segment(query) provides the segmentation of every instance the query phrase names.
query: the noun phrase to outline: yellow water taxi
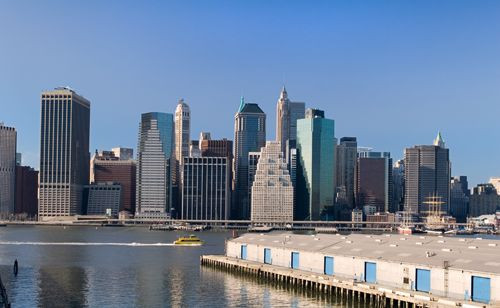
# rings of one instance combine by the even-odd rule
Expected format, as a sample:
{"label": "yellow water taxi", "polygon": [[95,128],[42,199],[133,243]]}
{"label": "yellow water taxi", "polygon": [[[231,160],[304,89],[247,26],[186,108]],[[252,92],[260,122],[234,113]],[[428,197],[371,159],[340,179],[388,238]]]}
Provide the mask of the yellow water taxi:
{"label": "yellow water taxi", "polygon": [[204,243],[198,237],[194,235],[190,235],[189,237],[181,237],[179,238],[175,241],[174,242],[175,245],[184,246],[200,246]]}

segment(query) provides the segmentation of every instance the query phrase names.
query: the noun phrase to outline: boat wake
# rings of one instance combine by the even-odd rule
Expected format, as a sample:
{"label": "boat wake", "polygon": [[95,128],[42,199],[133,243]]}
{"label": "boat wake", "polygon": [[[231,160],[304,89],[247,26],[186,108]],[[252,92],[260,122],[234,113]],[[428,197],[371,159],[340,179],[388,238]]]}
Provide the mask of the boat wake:
{"label": "boat wake", "polygon": [[118,246],[141,247],[155,247],[176,246],[172,243],[139,243],[133,242],[129,243],[111,242],[40,242],[18,241],[0,241],[0,245],[23,245],[46,246]]}

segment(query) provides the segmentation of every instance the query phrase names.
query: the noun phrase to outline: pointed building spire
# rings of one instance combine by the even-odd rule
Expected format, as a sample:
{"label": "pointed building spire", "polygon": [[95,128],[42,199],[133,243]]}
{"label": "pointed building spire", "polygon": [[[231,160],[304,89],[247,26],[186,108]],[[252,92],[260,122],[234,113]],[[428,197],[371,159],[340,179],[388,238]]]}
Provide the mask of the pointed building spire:
{"label": "pointed building spire", "polygon": [[443,148],[445,147],[445,144],[442,138],[440,131],[439,131],[435,140],[434,141],[434,145]]}
{"label": "pointed building spire", "polygon": [[288,97],[286,89],[284,85],[283,86],[283,87],[280,94],[280,99],[288,99]]}
{"label": "pointed building spire", "polygon": [[238,111],[239,112],[241,112],[242,111],[245,104],[244,99],[243,95],[242,97],[241,95],[240,105]]}

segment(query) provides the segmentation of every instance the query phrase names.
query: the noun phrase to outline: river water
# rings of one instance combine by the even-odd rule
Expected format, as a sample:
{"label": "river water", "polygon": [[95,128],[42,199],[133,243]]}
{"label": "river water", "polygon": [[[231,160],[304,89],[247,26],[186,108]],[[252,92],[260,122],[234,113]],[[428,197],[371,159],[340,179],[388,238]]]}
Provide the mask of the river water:
{"label": "river water", "polygon": [[[12,307],[284,307],[366,307],[359,303],[343,303],[340,299],[328,300],[317,294],[305,294],[299,291],[288,290],[259,281],[255,278],[228,273],[200,266],[200,256],[204,254],[223,254],[225,240],[231,237],[230,232],[201,232],[196,234],[206,243],[200,247],[178,247],[171,244],[177,237],[185,234],[181,232],[150,231],[143,227],[93,227],[75,226],[65,228],[53,226],[9,226],[0,228],[0,276],[6,287]],[[13,263],[16,258],[19,263],[18,277],[13,276]],[[498,240],[498,236],[482,236]]]}
{"label": "river water", "polygon": [[[225,240],[230,237],[230,232],[202,232],[197,234],[206,244],[200,247],[181,247],[169,245],[183,232],[150,231],[141,227],[96,227],[9,226],[0,228],[0,276],[6,287],[12,307],[232,307],[341,307],[346,305],[321,298],[316,294],[304,294],[260,282],[253,278],[239,276],[200,266],[199,258],[203,254],[223,254]],[[19,263],[19,271],[16,278],[12,270],[15,258]]]}

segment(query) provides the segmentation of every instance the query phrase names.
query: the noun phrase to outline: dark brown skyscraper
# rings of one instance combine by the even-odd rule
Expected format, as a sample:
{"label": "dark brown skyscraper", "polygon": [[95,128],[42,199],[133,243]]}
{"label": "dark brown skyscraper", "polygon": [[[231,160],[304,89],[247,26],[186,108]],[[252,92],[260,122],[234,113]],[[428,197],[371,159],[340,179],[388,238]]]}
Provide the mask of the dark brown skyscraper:
{"label": "dark brown skyscraper", "polygon": [[[375,206],[377,212],[393,212],[394,210],[391,205],[392,203],[392,161],[387,154],[384,158],[381,152],[379,157],[360,157],[357,159],[355,176],[355,195],[356,207],[361,208],[364,206]],[[368,154],[375,154],[380,152],[372,152]]]}
{"label": "dark brown skyscraper", "polygon": [[38,214],[38,171],[36,171],[32,168],[27,166],[16,166],[15,194],[15,201],[14,212],[17,214],[26,213],[29,217],[33,217]]}
{"label": "dark brown skyscraper", "polygon": [[109,182],[120,183],[122,190],[122,194],[120,211],[125,210],[134,213],[135,211],[136,195],[136,165],[134,160],[121,160],[116,156],[114,152],[108,151],[103,151],[96,154],[92,160],[91,165],[91,177],[91,181],[95,183],[102,183]]}

